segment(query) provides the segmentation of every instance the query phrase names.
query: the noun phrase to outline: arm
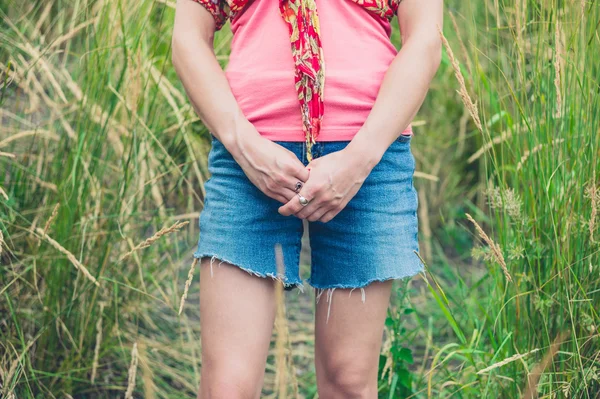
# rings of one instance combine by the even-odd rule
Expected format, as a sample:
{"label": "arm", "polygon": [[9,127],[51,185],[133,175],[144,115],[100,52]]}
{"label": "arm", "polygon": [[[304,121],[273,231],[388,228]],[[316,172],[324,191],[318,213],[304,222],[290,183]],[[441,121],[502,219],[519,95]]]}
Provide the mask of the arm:
{"label": "arm", "polygon": [[310,165],[310,177],[300,193],[310,201],[309,205],[302,207],[297,199],[293,199],[279,209],[280,213],[284,215],[294,214],[300,218],[317,221],[327,222],[340,212],[357,192],[372,169],[380,160],[386,150],[410,123],[423,103],[431,81],[439,66],[441,59],[441,42],[437,26],[442,26],[442,17],[443,7],[442,0],[403,0],[398,10],[398,16],[403,42],[402,47],[384,75],[378,95],[370,113],[359,131],[345,149],[314,160]]}
{"label": "arm", "polygon": [[440,64],[442,44],[437,26],[443,27],[443,7],[442,0],[405,0],[400,3],[398,17],[402,38],[402,47],[386,72],[376,100],[371,111],[363,125],[349,146],[351,151],[367,159],[373,165],[379,162],[384,152],[410,123],[423,103],[431,82]]}
{"label": "arm", "polygon": [[176,11],[172,42],[172,61],[175,70],[195,111],[211,133],[225,146],[253,183],[268,196],[285,203],[295,195],[294,188],[298,180],[304,182],[308,177],[308,171],[293,153],[267,139],[263,138],[255,128],[245,117],[232,92],[226,77],[214,53],[213,42],[215,30],[217,29],[216,17],[200,4],[191,0],[177,0]]}
{"label": "arm", "polygon": [[234,146],[235,136],[238,132],[238,127],[245,122],[244,117],[231,91],[225,76],[214,54],[213,43],[216,26],[214,18],[207,10],[191,0],[177,0],[172,43],[172,63],[177,74],[195,111],[208,129],[213,134],[228,148]]}

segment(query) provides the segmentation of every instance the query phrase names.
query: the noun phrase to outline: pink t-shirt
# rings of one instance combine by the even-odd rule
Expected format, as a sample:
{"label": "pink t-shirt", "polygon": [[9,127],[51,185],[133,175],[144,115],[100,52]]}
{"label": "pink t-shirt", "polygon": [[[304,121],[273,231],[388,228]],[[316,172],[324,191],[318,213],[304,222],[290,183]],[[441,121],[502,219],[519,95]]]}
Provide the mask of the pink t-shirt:
{"label": "pink t-shirt", "polygon": [[[316,0],[320,24],[325,67],[324,111],[321,129],[317,141],[334,141],[351,140],[364,123],[374,103],[385,72],[398,52],[390,40],[391,28],[389,21],[370,13],[364,8],[349,0]],[[294,86],[294,66],[288,28],[280,13],[278,1],[266,0],[255,0],[231,21],[233,37],[229,62],[225,70],[231,89],[245,116],[257,129],[260,134],[272,140],[287,141],[305,141],[297,92]],[[412,133],[410,125],[402,134]]]}

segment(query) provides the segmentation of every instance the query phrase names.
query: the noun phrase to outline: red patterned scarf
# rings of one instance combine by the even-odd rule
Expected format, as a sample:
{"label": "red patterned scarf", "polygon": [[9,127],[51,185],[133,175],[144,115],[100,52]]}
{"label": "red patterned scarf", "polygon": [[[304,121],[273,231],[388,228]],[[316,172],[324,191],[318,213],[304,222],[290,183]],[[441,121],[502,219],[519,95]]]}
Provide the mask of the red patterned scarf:
{"label": "red patterned scarf", "polygon": [[[295,85],[298,95],[302,115],[303,129],[306,140],[308,161],[312,159],[311,149],[319,134],[324,111],[323,100],[323,95],[325,79],[325,69],[323,51],[321,44],[319,20],[315,0],[279,0],[279,6],[282,17],[288,26],[295,68]],[[232,18],[248,4],[250,0],[194,0],[205,6],[215,18],[219,30],[228,19]],[[374,15],[391,20],[396,13],[401,0],[350,0],[365,8]]]}

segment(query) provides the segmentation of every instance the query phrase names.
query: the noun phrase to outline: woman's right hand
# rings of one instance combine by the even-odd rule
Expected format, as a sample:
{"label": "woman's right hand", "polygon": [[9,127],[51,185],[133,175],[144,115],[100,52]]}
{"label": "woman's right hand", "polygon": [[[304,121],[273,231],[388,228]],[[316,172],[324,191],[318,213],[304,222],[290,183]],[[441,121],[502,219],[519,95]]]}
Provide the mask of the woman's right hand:
{"label": "woman's right hand", "polygon": [[308,180],[309,172],[295,154],[282,146],[262,136],[250,122],[245,122],[242,128],[237,129],[236,135],[226,146],[236,161],[241,167],[251,182],[266,195],[285,204],[291,200],[296,194],[296,185],[299,181],[303,184]]}

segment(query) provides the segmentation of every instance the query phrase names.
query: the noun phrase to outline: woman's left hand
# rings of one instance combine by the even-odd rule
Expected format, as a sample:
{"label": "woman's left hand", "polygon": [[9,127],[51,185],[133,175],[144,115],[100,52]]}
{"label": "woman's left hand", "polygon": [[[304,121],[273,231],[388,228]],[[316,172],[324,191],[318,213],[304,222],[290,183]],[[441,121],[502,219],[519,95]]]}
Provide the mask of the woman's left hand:
{"label": "woman's left hand", "polygon": [[279,208],[279,213],[285,216],[294,215],[301,219],[312,221],[328,222],[342,210],[358,191],[373,167],[356,153],[351,152],[346,148],[312,160],[306,167],[309,171],[309,178],[298,193],[309,201],[308,205],[302,206],[297,195],[286,204]]}

